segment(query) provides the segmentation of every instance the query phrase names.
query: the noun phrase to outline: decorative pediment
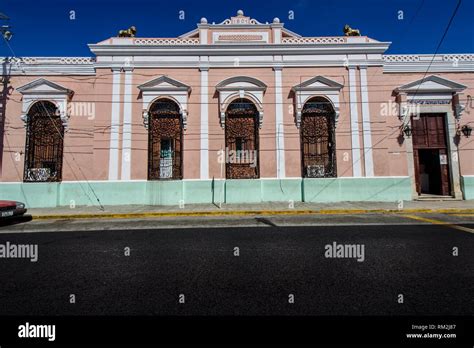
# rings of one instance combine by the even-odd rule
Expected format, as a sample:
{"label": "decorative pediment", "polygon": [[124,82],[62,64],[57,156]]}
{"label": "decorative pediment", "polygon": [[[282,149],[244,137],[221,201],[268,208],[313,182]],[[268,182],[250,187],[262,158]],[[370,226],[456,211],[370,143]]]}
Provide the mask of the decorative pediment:
{"label": "decorative pediment", "polygon": [[235,76],[237,77],[232,77],[225,80],[216,85],[216,89],[219,91],[232,90],[238,90],[242,89],[260,91],[266,91],[267,85],[258,79],[246,76]]}
{"label": "decorative pediment", "polygon": [[179,105],[182,124],[184,129],[186,130],[188,113],[187,108],[189,94],[191,91],[191,87],[179,81],[164,75],[137,86],[137,88],[141,91],[143,100],[143,122],[146,129],[148,126],[148,116],[149,108],[156,99],[164,97],[172,99]]}
{"label": "decorative pediment", "polygon": [[23,95],[22,102],[22,111],[21,118],[25,123],[25,127],[28,120],[28,112],[31,106],[36,102],[41,100],[45,100],[53,102],[57,106],[64,128],[68,129],[68,121],[70,116],[67,112],[68,108],[68,100],[73,96],[73,91],[53,82],[43,78],[40,78],[17,88],[17,91]]}
{"label": "decorative pediment", "polygon": [[207,37],[208,33],[208,29],[211,29],[211,44],[235,44],[239,43],[249,44],[254,43],[258,44],[281,43],[281,38],[287,38],[298,39],[302,36],[285,28],[278,18],[274,18],[271,23],[267,22],[263,23],[253,18],[244,15],[243,11],[239,10],[235,16],[232,16],[219,23],[209,23],[205,17],[201,18],[198,28],[179,36],[180,39],[195,39],[199,38],[202,44],[208,44]]}
{"label": "decorative pediment", "polygon": [[217,25],[261,25],[264,23],[261,23],[255,19],[253,19],[247,16],[245,16],[242,10],[237,11],[237,15],[227,19]]}
{"label": "decorative pediment", "polygon": [[32,94],[39,95],[48,95],[50,94],[71,96],[74,93],[70,90],[60,85],[50,81],[43,78],[40,78],[17,88],[17,91],[24,95]]}
{"label": "decorative pediment", "polygon": [[312,91],[327,91],[331,90],[338,91],[344,86],[337,82],[322,76],[317,76],[293,87],[293,91],[311,90]]}
{"label": "decorative pediment", "polygon": [[225,113],[229,104],[234,100],[238,98],[246,98],[253,101],[259,113],[259,126],[261,127],[263,123],[263,96],[266,89],[267,85],[258,79],[246,76],[235,76],[222,81],[216,86],[216,89],[219,93],[220,117],[220,122],[222,127],[225,127]]}
{"label": "decorative pediment", "polygon": [[320,96],[324,97],[330,100],[333,106],[335,113],[335,123],[337,124],[339,113],[339,95],[340,91],[343,87],[343,85],[335,81],[322,76],[316,76],[297,85],[292,88],[292,92],[294,93],[295,103],[295,122],[298,129],[300,127],[302,114],[302,110],[306,102],[313,97]]}
{"label": "decorative pediment", "polygon": [[141,91],[162,91],[177,90],[182,91],[191,92],[191,87],[177,80],[176,80],[164,75],[159,77],[138,86]]}
{"label": "decorative pediment", "polygon": [[432,75],[406,84],[399,87],[394,90],[397,95],[399,106],[399,119],[406,120],[414,111],[419,110],[420,105],[433,105],[452,104],[455,118],[459,121],[466,106],[460,103],[459,95],[468,87],[453,81],[438,76]]}
{"label": "decorative pediment", "polygon": [[398,93],[402,92],[407,93],[428,93],[426,92],[435,93],[450,93],[461,92],[468,87],[466,86],[444,78],[435,75],[431,75],[422,79],[417,80],[399,87],[394,90]]}

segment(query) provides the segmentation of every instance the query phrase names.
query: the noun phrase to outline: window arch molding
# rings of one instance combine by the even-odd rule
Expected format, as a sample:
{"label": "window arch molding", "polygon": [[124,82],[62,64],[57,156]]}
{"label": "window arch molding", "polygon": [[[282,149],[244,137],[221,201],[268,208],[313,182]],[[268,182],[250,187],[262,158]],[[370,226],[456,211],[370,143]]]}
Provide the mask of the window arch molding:
{"label": "window arch molding", "polygon": [[174,100],[179,107],[182,125],[184,130],[186,129],[188,116],[188,98],[191,91],[191,87],[179,81],[164,75],[137,86],[142,95],[143,103],[143,112],[142,110],[143,123],[146,129],[148,129],[149,123],[149,112],[150,108],[156,100],[163,98]]}
{"label": "window arch molding", "polygon": [[73,91],[53,82],[50,81],[43,78],[40,78],[17,88],[17,91],[23,95],[21,118],[25,123],[26,128],[28,117],[28,113],[33,105],[38,101],[51,102],[57,107],[57,112],[58,112],[65,130],[67,130],[70,115],[68,113],[68,104],[74,93]]}
{"label": "window arch molding", "polygon": [[222,128],[225,128],[226,112],[229,105],[234,101],[238,99],[250,99],[255,105],[258,112],[258,125],[260,129],[263,124],[264,109],[263,106],[263,97],[267,87],[267,85],[261,81],[255,78],[247,76],[233,76],[235,77],[227,78],[215,86],[219,94],[219,101],[220,123]]}
{"label": "window arch molding", "polygon": [[292,90],[295,100],[295,125],[300,129],[303,106],[311,99],[317,97],[322,97],[328,100],[332,105],[335,114],[334,115],[335,124],[336,126],[339,116],[340,105],[339,96],[340,92],[343,87],[343,85],[337,82],[322,76],[317,76],[293,87]]}

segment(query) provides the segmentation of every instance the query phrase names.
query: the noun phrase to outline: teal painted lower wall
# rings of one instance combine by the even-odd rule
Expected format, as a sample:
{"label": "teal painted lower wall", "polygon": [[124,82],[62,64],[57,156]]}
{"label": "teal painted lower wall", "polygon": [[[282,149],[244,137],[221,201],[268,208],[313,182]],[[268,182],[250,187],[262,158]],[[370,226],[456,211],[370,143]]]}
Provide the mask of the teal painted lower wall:
{"label": "teal painted lower wall", "polygon": [[[23,201],[28,207],[33,208],[43,207],[97,205],[97,197],[102,205],[122,205],[127,204],[150,205],[171,205],[224,202],[229,203],[246,203],[291,201],[320,202],[356,201],[395,201],[411,199],[411,187],[409,177],[375,177],[371,178],[272,179],[240,180],[194,180],[170,181],[88,182],[38,183],[0,183],[0,199]],[[467,199],[474,199],[474,177],[462,181],[467,188]]]}
{"label": "teal painted lower wall", "polygon": [[467,200],[473,200],[474,198],[474,176],[462,176],[461,179],[461,189],[463,193],[463,198]]}

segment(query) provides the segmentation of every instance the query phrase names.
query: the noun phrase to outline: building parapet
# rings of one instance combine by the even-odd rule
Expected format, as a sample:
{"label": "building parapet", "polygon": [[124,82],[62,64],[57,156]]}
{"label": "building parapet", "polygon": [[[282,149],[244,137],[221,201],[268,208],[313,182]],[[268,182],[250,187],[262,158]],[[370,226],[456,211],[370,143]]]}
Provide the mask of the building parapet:
{"label": "building parapet", "polygon": [[17,64],[15,65],[26,64],[30,65],[35,64],[62,64],[60,65],[69,64],[89,64],[93,65],[95,62],[95,57],[12,57],[14,58],[6,57],[2,57],[0,60],[0,64],[6,63]]}
{"label": "building parapet", "polygon": [[137,38],[133,39],[133,44],[138,45],[196,45],[200,43],[200,40],[197,38]]}
{"label": "building parapet", "polygon": [[348,38],[344,37],[301,37],[299,38],[282,38],[282,43],[285,44],[313,44],[324,43],[322,44],[331,43],[346,43]]}
{"label": "building parapet", "polygon": [[61,75],[65,74],[76,75],[91,75],[95,74],[96,57],[0,57],[0,72],[4,75]]}
{"label": "building parapet", "polygon": [[[426,61],[430,62],[433,58],[433,55],[427,54],[405,54],[403,55],[384,55],[383,60],[388,63],[395,62],[411,62]],[[474,61],[474,54],[441,54],[435,56],[433,61],[455,62],[456,61]]]}
{"label": "building parapet", "polygon": [[474,54],[468,53],[458,53],[454,54],[440,54],[436,55],[428,54],[414,54],[392,55],[383,55],[384,67],[384,72],[395,72],[424,72],[429,70],[429,72],[474,72]]}

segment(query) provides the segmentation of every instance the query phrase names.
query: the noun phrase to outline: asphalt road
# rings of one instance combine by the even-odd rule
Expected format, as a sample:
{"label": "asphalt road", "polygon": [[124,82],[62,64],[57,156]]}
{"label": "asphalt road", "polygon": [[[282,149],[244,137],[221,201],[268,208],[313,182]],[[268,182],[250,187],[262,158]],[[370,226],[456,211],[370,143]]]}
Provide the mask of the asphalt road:
{"label": "asphalt road", "polygon": [[[309,226],[272,226],[271,221],[263,221],[262,227],[189,228],[85,231],[21,233],[0,233],[0,244],[38,244],[38,262],[25,259],[0,259],[0,312],[4,315],[286,315],[406,315],[468,315],[474,312],[474,234],[446,226],[426,224],[412,224]],[[352,258],[325,258],[325,246],[334,242],[341,244],[358,244],[364,246],[364,262]],[[459,256],[453,256],[453,247],[459,248]],[[75,294],[75,303],[70,303],[70,294]],[[289,303],[289,294],[294,294],[294,303]],[[184,294],[184,303],[179,302],[180,294]],[[239,256],[235,256],[235,247],[239,247]],[[403,294],[403,303],[399,303],[399,294]],[[472,229],[474,224],[463,224]]]}

